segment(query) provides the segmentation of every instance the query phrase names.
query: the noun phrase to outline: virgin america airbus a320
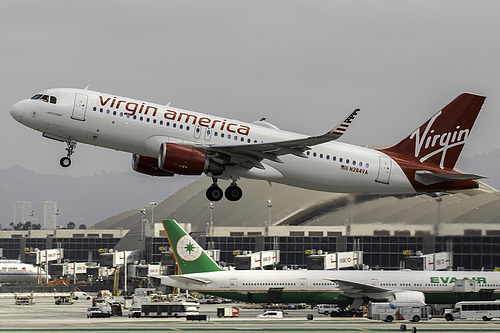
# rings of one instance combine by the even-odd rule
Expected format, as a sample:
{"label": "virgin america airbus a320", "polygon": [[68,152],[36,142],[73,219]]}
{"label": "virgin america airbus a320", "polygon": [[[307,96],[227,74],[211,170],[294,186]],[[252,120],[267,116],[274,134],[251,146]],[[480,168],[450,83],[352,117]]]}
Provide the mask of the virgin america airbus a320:
{"label": "virgin america airbus a320", "polygon": [[[132,153],[132,166],[135,171],[152,176],[195,175],[207,174],[214,182],[206,191],[207,200],[218,201],[224,196],[232,202],[242,198],[242,190],[236,183],[241,178],[259,179],[314,190],[331,192],[392,194],[449,191],[476,188],[481,176],[454,171],[454,167],[485,99],[480,96],[464,92],[399,143],[387,149],[371,149],[335,141],[345,132],[359,110],[355,110],[343,121],[323,135],[309,136],[282,130],[264,120],[249,123],[118,96],[82,89],[57,88],[42,91],[31,98],[17,102],[11,108],[11,116],[24,125],[42,133],[43,137],[65,142],[67,155],[60,160],[61,167],[69,167],[77,142],[89,144]],[[224,192],[218,185],[218,179],[231,180],[230,184]]]}

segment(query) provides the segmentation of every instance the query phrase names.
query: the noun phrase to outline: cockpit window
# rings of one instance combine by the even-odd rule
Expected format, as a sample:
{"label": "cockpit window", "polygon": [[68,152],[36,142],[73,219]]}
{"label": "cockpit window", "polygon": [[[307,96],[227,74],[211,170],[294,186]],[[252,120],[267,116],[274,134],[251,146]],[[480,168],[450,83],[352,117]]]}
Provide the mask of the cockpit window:
{"label": "cockpit window", "polygon": [[55,104],[57,103],[57,98],[54,96],[45,95],[41,94],[36,94],[30,99],[35,100],[40,100],[48,103]]}

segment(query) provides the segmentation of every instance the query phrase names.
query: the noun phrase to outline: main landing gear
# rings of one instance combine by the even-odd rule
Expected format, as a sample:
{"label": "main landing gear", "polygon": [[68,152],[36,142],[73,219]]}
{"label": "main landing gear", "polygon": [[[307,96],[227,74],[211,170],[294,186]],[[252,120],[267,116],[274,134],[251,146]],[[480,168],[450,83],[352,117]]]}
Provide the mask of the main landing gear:
{"label": "main landing gear", "polygon": [[[216,178],[213,178],[213,184],[207,189],[206,194],[208,200],[216,202],[221,200],[223,195],[222,189],[218,186]],[[232,184],[227,188],[224,192],[225,197],[230,201],[238,201],[242,196],[242,192],[241,187],[237,186],[236,181],[233,180]]]}
{"label": "main landing gear", "polygon": [[67,155],[67,156],[60,159],[60,165],[65,168],[70,166],[71,164],[71,160],[70,158],[73,153],[74,153],[74,149],[76,148],[76,144],[77,142],[73,140],[71,140],[65,143],[67,143],[67,149],[66,147]]}

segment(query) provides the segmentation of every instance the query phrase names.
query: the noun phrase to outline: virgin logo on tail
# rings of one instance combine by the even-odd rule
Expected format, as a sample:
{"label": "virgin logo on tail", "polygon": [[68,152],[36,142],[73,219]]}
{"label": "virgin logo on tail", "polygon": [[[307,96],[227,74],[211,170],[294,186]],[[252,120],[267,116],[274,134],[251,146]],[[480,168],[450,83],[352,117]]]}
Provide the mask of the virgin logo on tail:
{"label": "virgin logo on tail", "polygon": [[[452,132],[447,132],[438,134],[434,134],[436,130],[431,129],[433,124],[442,113],[441,110],[430,119],[421,136],[420,131],[420,127],[410,134],[410,139],[415,139],[415,158],[419,157],[423,146],[426,154],[419,159],[420,162],[424,162],[431,157],[440,153],[442,154],[439,166],[443,169],[447,151],[449,149],[460,145],[464,145],[470,133],[470,129],[460,129],[460,126],[456,126],[456,130]],[[427,152],[430,147],[431,151]],[[432,150],[433,148],[437,149]]]}
{"label": "virgin logo on tail", "polygon": [[463,93],[456,98],[440,111],[436,113],[426,122],[415,130],[407,137],[394,146],[383,150],[390,155],[393,153],[406,156],[406,159],[415,160],[416,162],[432,164],[442,169],[453,169],[466,141],[468,137],[486,97],[467,93]]}

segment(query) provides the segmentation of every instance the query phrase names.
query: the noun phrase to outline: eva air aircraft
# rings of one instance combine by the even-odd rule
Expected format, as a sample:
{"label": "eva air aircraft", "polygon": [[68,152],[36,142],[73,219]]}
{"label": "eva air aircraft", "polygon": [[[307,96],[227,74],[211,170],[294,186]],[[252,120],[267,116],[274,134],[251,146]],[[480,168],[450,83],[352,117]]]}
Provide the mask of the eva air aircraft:
{"label": "eva air aircraft", "polygon": [[[173,220],[162,220],[172,250],[174,254],[181,274],[166,276],[154,276],[161,279],[162,284],[183,289],[240,301],[259,303],[275,302],[292,303],[336,303],[357,306],[368,300],[389,300],[400,299],[422,300],[431,304],[449,304],[464,300],[475,300],[487,298],[495,299],[500,298],[500,272],[468,271],[416,271],[326,270],[224,270],[212,260],[193,238]],[[471,293],[456,292],[456,281],[476,280],[464,283],[476,284],[481,292]]]}

